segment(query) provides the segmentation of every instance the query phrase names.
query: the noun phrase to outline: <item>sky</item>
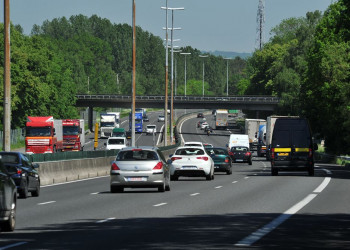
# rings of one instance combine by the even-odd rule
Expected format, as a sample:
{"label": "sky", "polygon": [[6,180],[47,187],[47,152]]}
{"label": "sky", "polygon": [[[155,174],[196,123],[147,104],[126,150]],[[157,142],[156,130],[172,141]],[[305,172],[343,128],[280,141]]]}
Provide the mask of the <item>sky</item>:
{"label": "sky", "polygon": [[[256,20],[259,0],[168,0],[168,7],[177,8],[182,7],[186,9],[174,11],[174,28],[181,28],[181,30],[174,30],[174,39],[181,39],[173,44],[181,47],[188,46],[204,51],[224,51],[246,53],[254,52],[256,42],[257,26]],[[29,35],[34,24],[41,25],[45,20],[82,14],[88,17],[95,14],[100,17],[108,19],[113,23],[125,23],[132,24],[132,0],[10,0],[10,18],[12,23],[21,25],[25,34]],[[318,10],[324,12],[334,0],[265,0],[265,41],[268,41],[270,30],[279,24],[282,20],[293,17],[305,17],[307,12]],[[165,40],[165,36],[166,12],[160,8],[166,6],[166,0],[135,0],[136,6],[136,25]],[[4,21],[4,3],[0,7],[0,22]],[[169,26],[171,28],[171,10],[168,14]]]}

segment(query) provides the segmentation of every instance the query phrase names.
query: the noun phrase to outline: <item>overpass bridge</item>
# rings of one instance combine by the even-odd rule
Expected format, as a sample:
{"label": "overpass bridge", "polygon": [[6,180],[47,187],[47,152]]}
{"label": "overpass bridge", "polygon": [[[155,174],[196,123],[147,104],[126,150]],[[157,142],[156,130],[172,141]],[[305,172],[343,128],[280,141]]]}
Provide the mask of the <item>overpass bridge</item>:
{"label": "overpass bridge", "polygon": [[[217,97],[209,96],[174,96],[173,101],[174,109],[229,109],[252,110],[259,112],[260,111],[273,111],[277,106],[279,102],[279,98],[270,96],[227,96],[223,97],[221,96]],[[92,115],[94,107],[115,108],[131,108],[132,96],[120,95],[76,95],[77,100],[76,105],[78,107],[89,107],[89,128],[92,129]],[[135,104],[137,108],[164,108],[165,96],[136,96]],[[168,98],[169,102],[169,109],[170,107],[170,98]]]}

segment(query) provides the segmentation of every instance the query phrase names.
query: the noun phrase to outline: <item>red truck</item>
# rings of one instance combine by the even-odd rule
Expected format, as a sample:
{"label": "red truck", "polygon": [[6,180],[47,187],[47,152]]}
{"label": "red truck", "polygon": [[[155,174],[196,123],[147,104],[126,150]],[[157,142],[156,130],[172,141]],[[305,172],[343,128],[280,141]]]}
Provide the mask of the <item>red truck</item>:
{"label": "red truck", "polygon": [[83,151],[83,149],[85,142],[84,124],[84,120],[82,118],[81,120],[77,119],[64,119],[62,125],[63,123],[63,151]]}
{"label": "red truck", "polygon": [[54,120],[53,116],[38,117],[34,117],[28,116],[26,124],[26,134],[25,141],[26,153],[28,154],[49,153],[53,153],[57,152],[62,151],[63,147],[62,122],[62,120]]}

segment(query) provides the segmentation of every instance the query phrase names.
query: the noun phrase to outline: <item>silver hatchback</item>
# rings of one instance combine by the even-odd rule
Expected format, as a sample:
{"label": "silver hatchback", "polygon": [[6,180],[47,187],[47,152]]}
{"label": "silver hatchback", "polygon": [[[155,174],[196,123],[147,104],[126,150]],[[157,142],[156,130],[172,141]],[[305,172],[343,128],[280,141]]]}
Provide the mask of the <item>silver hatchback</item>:
{"label": "silver hatchback", "polygon": [[110,182],[110,189],[112,193],[123,192],[125,188],[158,188],[158,192],[170,191],[170,174],[169,167],[162,153],[157,147],[145,146],[139,147],[129,147],[121,149],[118,153],[115,161],[112,162],[110,174],[111,177]]}

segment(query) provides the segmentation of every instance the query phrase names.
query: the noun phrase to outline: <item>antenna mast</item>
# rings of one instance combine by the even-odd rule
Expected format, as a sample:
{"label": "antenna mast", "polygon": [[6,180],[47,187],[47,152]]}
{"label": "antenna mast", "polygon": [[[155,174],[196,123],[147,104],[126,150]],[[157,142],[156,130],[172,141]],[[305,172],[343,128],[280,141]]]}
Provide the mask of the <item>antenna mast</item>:
{"label": "antenna mast", "polygon": [[259,4],[257,14],[257,31],[256,44],[256,48],[260,50],[261,50],[264,42],[264,35],[265,17],[265,11],[264,13],[265,4],[264,0],[259,0]]}

